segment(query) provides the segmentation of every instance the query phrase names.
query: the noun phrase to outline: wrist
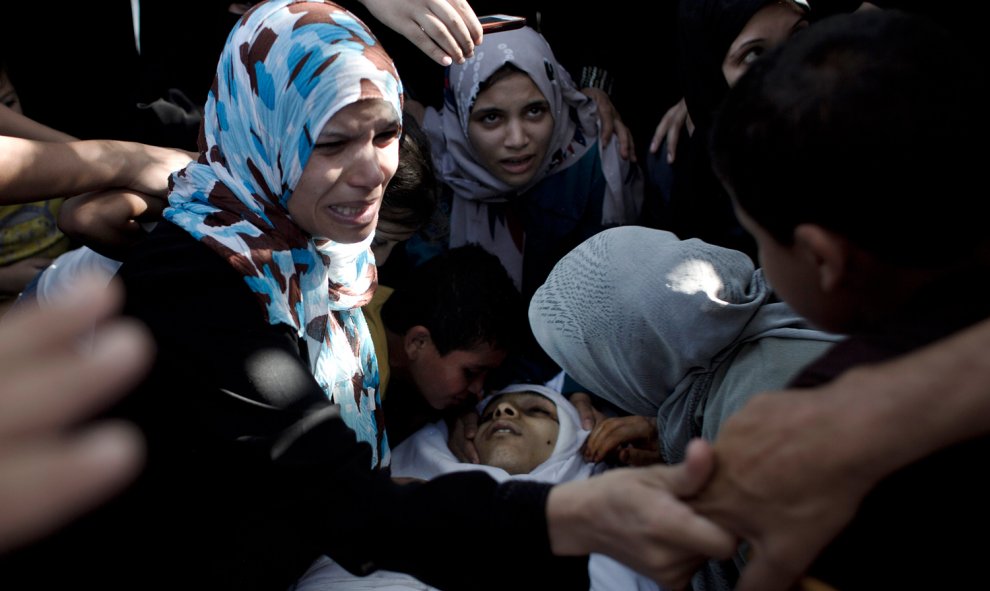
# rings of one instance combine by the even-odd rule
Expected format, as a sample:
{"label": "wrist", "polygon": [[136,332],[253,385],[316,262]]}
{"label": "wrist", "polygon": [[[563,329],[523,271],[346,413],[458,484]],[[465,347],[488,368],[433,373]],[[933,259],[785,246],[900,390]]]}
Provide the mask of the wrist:
{"label": "wrist", "polygon": [[547,498],[546,515],[549,541],[552,553],[558,556],[575,556],[588,554],[592,551],[587,542],[587,528],[582,517],[587,514],[584,508],[583,491],[579,481],[557,485],[551,489]]}

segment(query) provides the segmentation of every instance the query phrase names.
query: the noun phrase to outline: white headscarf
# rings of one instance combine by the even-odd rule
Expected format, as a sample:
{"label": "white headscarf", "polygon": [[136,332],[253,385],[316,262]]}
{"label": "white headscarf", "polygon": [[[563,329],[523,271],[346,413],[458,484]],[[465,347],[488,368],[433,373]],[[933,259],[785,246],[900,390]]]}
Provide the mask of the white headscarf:
{"label": "white headscarf", "polygon": [[[528,474],[511,475],[499,468],[462,462],[456,458],[447,446],[448,431],[444,421],[425,426],[393,450],[391,471],[394,477],[409,477],[427,479],[447,473],[461,471],[484,471],[500,482],[510,479],[525,479],[556,483],[587,478],[604,468],[604,464],[592,464],[585,462],[579,452],[589,432],[582,429],[577,411],[560,393],[544,386],[529,384],[516,384],[503,389],[481,401],[476,407],[480,414],[494,397],[511,392],[532,392],[546,397],[556,403],[560,428],[554,451],[548,459]],[[434,589],[409,575],[383,570],[376,571],[367,576],[355,576],[327,557],[322,555],[290,591],[323,591],[327,589],[393,591],[433,591]],[[625,567],[605,561],[592,572],[594,577],[626,581],[629,576],[622,571]]]}
{"label": "white headscarf", "polygon": [[589,433],[581,428],[580,418],[574,406],[560,393],[544,386],[529,384],[516,384],[507,387],[484,399],[476,406],[480,415],[494,397],[511,392],[532,392],[543,396],[554,402],[558,411],[559,430],[556,444],[550,457],[528,474],[511,475],[501,468],[462,462],[456,458],[447,445],[448,431],[445,422],[439,421],[423,428],[393,450],[392,467],[392,476],[428,479],[451,472],[478,470],[484,471],[500,482],[509,479],[524,479],[555,483],[586,478],[597,471],[596,465],[586,462],[579,452]]}

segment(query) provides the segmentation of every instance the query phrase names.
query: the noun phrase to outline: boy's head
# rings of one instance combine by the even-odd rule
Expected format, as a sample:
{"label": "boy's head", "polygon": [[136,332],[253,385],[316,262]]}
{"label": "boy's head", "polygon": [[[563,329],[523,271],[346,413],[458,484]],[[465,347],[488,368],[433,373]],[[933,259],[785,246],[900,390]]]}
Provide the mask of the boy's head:
{"label": "boy's head", "polygon": [[439,185],[430,153],[429,141],[413,116],[403,113],[403,132],[399,148],[399,163],[395,174],[385,189],[372,246],[377,265],[383,265],[394,247],[399,243],[408,239],[429,221],[435,212]]}
{"label": "boy's head", "polygon": [[945,269],[980,251],[985,243],[986,206],[979,169],[987,153],[986,87],[984,74],[946,32],[921,19],[893,11],[870,11],[823,20],[760,60],[739,81],[716,118],[711,147],[715,170],[734,199],[740,220],[755,236],[761,251],[761,261],[772,284],[791,305],[817,323],[834,330],[857,329],[854,299],[889,297],[875,270],[882,267],[899,280]]}
{"label": "boy's head", "polygon": [[522,300],[498,259],[474,244],[453,249],[426,262],[414,270],[408,282],[388,299],[382,309],[382,320],[387,330],[400,336],[412,381],[430,406],[439,409],[457,405],[480,395],[488,370],[498,366],[521,338],[524,315]]}

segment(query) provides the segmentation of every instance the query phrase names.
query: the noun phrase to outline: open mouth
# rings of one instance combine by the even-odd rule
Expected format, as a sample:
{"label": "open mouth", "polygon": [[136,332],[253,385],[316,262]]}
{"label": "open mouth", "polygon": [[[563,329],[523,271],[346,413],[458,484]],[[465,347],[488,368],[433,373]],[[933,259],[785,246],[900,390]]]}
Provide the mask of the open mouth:
{"label": "open mouth", "polygon": [[511,174],[522,174],[529,171],[534,164],[535,160],[534,156],[530,155],[516,158],[507,158],[499,161],[500,165],[508,172]]}
{"label": "open mouth", "polygon": [[375,217],[377,200],[372,202],[354,202],[350,203],[329,205],[327,209],[332,217],[344,224],[362,225],[372,223]]}
{"label": "open mouth", "polygon": [[511,422],[499,420],[493,423],[488,436],[494,436],[500,434],[521,435],[519,428]]}

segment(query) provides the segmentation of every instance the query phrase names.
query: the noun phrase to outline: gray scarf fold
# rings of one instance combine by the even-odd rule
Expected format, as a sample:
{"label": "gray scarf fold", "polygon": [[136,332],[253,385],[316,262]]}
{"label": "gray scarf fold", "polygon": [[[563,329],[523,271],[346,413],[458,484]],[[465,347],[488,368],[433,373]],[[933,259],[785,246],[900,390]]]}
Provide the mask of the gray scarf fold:
{"label": "gray scarf fold", "polygon": [[776,300],[763,275],[745,254],[694,239],[682,240],[665,231],[629,226],[602,231],[573,250],[556,265],[544,285],[535,293],[528,315],[536,338],[551,357],[578,382],[629,413],[658,417],[663,455],[669,461],[678,461],[693,433],[691,416],[708,395],[716,372],[743,344],[766,337],[832,341],[842,338],[813,329],[787,305]]}

